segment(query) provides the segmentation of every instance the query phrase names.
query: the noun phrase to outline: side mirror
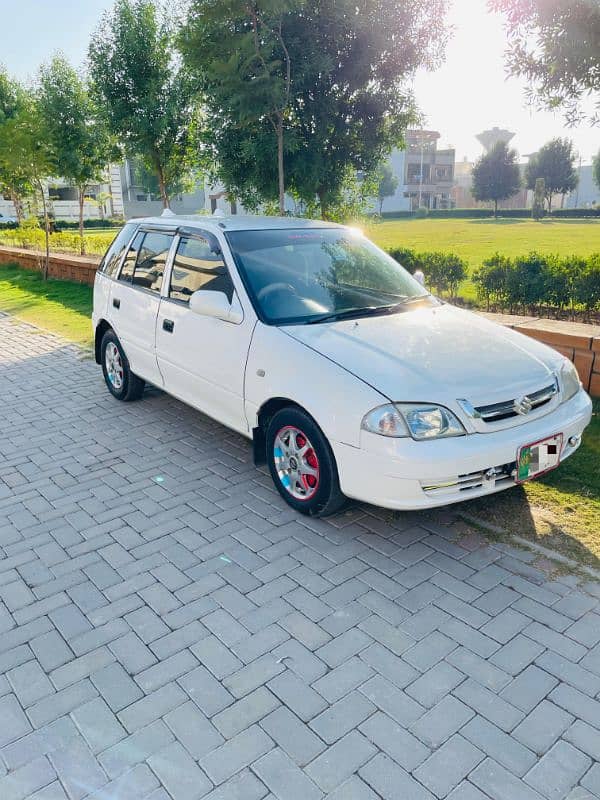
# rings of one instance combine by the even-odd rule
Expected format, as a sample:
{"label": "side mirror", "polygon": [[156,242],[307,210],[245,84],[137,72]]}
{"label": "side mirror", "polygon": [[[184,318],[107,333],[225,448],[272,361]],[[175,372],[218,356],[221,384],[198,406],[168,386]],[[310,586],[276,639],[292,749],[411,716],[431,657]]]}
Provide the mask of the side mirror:
{"label": "side mirror", "polygon": [[235,293],[231,304],[227,297],[223,292],[199,290],[191,295],[189,302],[189,307],[192,312],[200,315],[220,319],[224,321],[239,324],[243,319],[243,311]]}

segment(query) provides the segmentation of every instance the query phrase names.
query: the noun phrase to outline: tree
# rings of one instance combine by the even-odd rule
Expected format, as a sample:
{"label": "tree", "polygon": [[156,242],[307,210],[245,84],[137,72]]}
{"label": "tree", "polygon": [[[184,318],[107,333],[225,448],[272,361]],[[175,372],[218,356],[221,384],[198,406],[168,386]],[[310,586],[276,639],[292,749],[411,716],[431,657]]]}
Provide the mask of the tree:
{"label": "tree", "polygon": [[105,13],[89,47],[89,62],[93,93],[99,104],[105,108],[110,129],[120,140],[129,155],[138,154],[156,175],[164,208],[168,207],[173,186],[189,177],[198,160],[198,110],[195,102],[196,88],[188,73],[176,60],[173,30],[168,21],[159,17],[154,3],[149,0],[116,0],[113,10]]}
{"label": "tree", "polygon": [[573,147],[573,142],[566,138],[555,138],[547,143],[535,154],[530,157],[525,173],[527,188],[535,191],[537,178],[544,178],[544,193],[548,208],[548,212],[552,213],[552,198],[555,193],[564,195],[574,190],[577,186],[579,178],[575,166],[576,154]]}
{"label": "tree", "polygon": [[283,26],[292,13],[301,10],[304,0],[199,0],[190,8],[190,15],[182,37],[182,46],[188,62],[198,73],[201,85],[213,118],[225,114],[231,123],[242,127],[267,121],[276,137],[278,197],[280,215],[285,213],[284,137],[291,95],[292,63]]}
{"label": "tree", "polygon": [[594,157],[592,167],[593,177],[594,181],[600,190],[600,150],[597,155]]}
{"label": "tree", "polygon": [[385,198],[393,196],[395,193],[399,183],[398,178],[394,174],[390,165],[386,163],[381,168],[378,174],[378,190],[379,212],[381,215]]}
{"label": "tree", "polygon": [[49,241],[50,225],[45,186],[45,179],[55,175],[52,153],[48,140],[45,121],[38,98],[31,94],[23,94],[18,111],[3,124],[0,139],[0,170],[6,170],[7,174],[18,175],[23,184],[32,188],[37,198],[41,201],[44,219],[45,237],[45,255],[43,271],[44,280],[48,278],[49,264]]}
{"label": "tree", "polygon": [[600,4],[595,0],[488,0],[492,9],[504,13],[509,37],[508,68],[510,74],[525,77],[530,83],[529,95],[541,106],[552,110],[562,106],[568,124],[577,124],[585,115],[582,109],[582,100],[591,96],[596,109],[591,118],[597,122],[600,111]]}
{"label": "tree", "polygon": [[[0,160],[0,193],[10,199],[13,203],[19,224],[24,220],[24,198],[31,193],[31,188],[26,175],[19,165],[12,161],[8,162]],[[5,127],[7,122],[13,119],[23,108],[25,100],[25,92],[18,82],[11,79],[4,69],[0,68],[0,141],[8,142],[9,131]]]}
{"label": "tree", "polygon": [[505,142],[498,142],[489,153],[482,155],[473,168],[472,177],[473,181],[472,192],[474,199],[481,201],[492,201],[494,205],[494,216],[497,218],[498,202],[509,198],[518,192],[521,185],[521,179],[519,167],[517,161],[517,152],[513,149],[509,149]]}
{"label": "tree", "polygon": [[[327,217],[332,206],[343,202],[349,169],[371,176],[393,147],[402,145],[405,128],[415,120],[415,104],[408,85],[416,68],[437,65],[445,42],[444,13],[447,0],[320,0],[293,6],[280,0],[269,0],[268,6],[281,16],[281,35],[287,52],[276,74],[283,75],[283,61],[290,63],[289,101],[284,121],[284,152],[286,187],[291,195],[311,206],[317,196],[322,217]],[[218,8],[221,18],[214,36],[224,36],[223,30],[237,36],[239,22],[229,12],[230,5],[212,0],[191,0],[189,14],[180,40],[184,59],[207,91],[206,147],[215,167],[212,175],[249,207],[277,197],[278,172],[273,154],[273,129],[266,115],[242,122],[236,112],[238,101],[220,104],[213,94],[211,73],[223,67],[214,45],[203,49]],[[232,59],[227,66],[240,72],[246,61]],[[250,5],[267,8],[267,0]],[[256,88],[248,87],[248,98]]]}
{"label": "tree", "polygon": [[63,57],[57,55],[49,65],[40,69],[40,108],[45,118],[56,173],[71,183],[78,190],[80,250],[81,254],[85,254],[85,243],[83,227],[84,203],[91,184],[101,182],[110,159],[118,155],[104,120],[100,117],[83,82],[75,71]]}

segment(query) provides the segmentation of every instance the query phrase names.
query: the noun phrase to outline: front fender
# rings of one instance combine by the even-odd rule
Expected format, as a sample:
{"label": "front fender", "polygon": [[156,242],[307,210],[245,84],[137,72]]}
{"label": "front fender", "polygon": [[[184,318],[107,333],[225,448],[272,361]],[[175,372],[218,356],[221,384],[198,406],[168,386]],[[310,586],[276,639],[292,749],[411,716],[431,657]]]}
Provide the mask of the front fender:
{"label": "front fender", "polygon": [[367,411],[388,401],[383,395],[334,362],[273,326],[268,326],[259,322],[255,328],[245,373],[245,401],[247,418],[251,428],[258,428],[258,414],[263,405],[274,398],[285,398],[300,406],[312,416],[330,441],[342,442],[355,447],[359,446],[361,421]]}

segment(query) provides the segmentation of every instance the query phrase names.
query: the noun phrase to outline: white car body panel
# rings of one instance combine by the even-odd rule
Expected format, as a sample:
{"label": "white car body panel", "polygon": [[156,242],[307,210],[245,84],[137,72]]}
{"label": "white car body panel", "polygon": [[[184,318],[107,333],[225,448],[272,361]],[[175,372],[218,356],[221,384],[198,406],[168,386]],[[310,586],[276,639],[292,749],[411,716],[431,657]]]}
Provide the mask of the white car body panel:
{"label": "white car body panel", "polygon": [[[249,429],[244,406],[244,380],[246,365],[255,319],[252,315],[246,314],[241,323],[237,324],[193,313],[183,304],[163,299],[161,303],[156,331],[156,348],[159,368],[169,392],[183,401],[197,408],[239,432],[248,435]],[[173,333],[164,331],[163,323],[166,318],[174,323]]]}
{"label": "white car body panel", "polygon": [[[445,305],[425,308],[417,304],[396,314],[309,325],[269,325],[259,319],[236,267],[223,231],[301,227],[336,227],[329,223],[273,218],[170,217],[139,221],[174,233],[179,225],[216,236],[234,285],[236,309],[240,312],[237,323],[196,314],[186,304],[166,298],[175,243],[166,267],[161,296],[98,274],[95,282],[93,324],[113,327],[136,374],[249,438],[259,423],[259,411],[269,401],[281,398],[300,406],[311,415],[328,439],[335,457],[342,491],[351,498],[395,509],[420,509],[490,494],[515,484],[510,474],[496,475],[494,469],[514,463],[519,447],[562,432],[563,459],[575,452],[591,416],[591,400],[582,389],[566,403],[558,390],[548,402],[528,415],[488,422],[469,416],[459,401],[465,399],[475,406],[501,402],[554,385],[564,359],[559,353],[531,339],[473,314]],[[362,418],[372,409],[389,402],[437,403],[452,410],[465,428],[465,436],[426,441],[379,436],[361,429]],[[175,323],[172,334],[162,329],[165,318]],[[113,298],[121,300],[120,308],[113,307]]]}

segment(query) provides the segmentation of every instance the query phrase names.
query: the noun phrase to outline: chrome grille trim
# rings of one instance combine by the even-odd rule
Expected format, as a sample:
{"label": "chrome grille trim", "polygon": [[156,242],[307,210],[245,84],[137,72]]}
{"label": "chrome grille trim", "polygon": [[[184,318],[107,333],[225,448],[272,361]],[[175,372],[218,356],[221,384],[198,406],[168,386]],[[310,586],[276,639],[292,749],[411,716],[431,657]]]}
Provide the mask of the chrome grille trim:
{"label": "chrome grille trim", "polygon": [[471,473],[460,475],[435,483],[420,482],[422,490],[429,496],[454,495],[459,492],[466,492],[479,490],[485,487],[493,488],[502,486],[509,482],[513,482],[516,463],[511,463]]}
{"label": "chrome grille trim", "polygon": [[[490,422],[513,417],[518,416],[514,406],[516,399],[512,399],[498,403],[474,407],[475,418],[479,418],[486,422]],[[533,411],[541,407],[550,401],[558,392],[558,386],[556,381],[551,384],[535,392],[529,393],[527,396],[531,402]]]}

